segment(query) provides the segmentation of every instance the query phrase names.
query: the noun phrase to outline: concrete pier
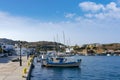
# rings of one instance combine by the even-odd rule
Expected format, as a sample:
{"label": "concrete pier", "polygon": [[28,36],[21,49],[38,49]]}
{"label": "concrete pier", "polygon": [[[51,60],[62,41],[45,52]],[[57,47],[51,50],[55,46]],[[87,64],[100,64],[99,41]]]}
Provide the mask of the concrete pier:
{"label": "concrete pier", "polygon": [[[19,65],[19,62],[13,62],[9,59],[11,58],[4,57],[6,58],[0,58],[0,80],[25,80],[27,79],[22,77],[23,75],[23,70],[25,67],[29,68],[29,66],[27,64],[28,60],[27,62],[27,58],[28,57],[24,56],[22,58],[22,66]],[[6,59],[6,62],[1,62],[2,60],[5,61]],[[8,62],[7,63],[7,61],[8,61]],[[28,68],[28,70],[29,70],[29,69]]]}

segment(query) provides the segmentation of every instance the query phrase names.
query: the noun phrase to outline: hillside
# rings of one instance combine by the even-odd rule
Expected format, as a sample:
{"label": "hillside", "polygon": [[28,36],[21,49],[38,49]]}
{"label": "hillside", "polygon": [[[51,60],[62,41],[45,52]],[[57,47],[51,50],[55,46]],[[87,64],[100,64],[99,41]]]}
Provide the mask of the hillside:
{"label": "hillside", "polygon": [[[43,48],[47,48],[52,49],[59,46],[59,45],[64,46],[66,45],[60,43],[47,41],[43,41],[33,42],[22,41],[21,40],[22,46],[33,48],[39,49]],[[78,47],[76,46],[73,48],[78,51],[79,51],[87,49],[87,50],[90,49],[88,50],[92,49],[97,50],[103,50],[101,51],[106,50],[120,50],[120,43],[112,43],[108,44],[100,44],[100,45],[96,47],[97,46],[92,46],[88,44],[87,43],[86,47],[82,48],[84,47],[80,48],[79,49],[79,45]],[[13,45],[21,43],[20,42],[20,41],[17,41],[9,39],[4,38],[0,38],[0,43],[3,43]]]}
{"label": "hillside", "polygon": [[101,46],[103,49],[114,50],[120,50],[120,43],[112,43],[110,44],[104,44]]}
{"label": "hillside", "polygon": [[2,44],[3,43],[11,45],[19,44],[21,42],[23,46],[31,47],[44,46],[50,46],[59,45],[63,45],[63,44],[55,42],[45,41],[32,42],[22,41],[17,41],[9,39],[4,38],[0,38],[0,43]]}
{"label": "hillside", "polygon": [[17,41],[12,41],[14,40],[4,38],[0,38],[0,43],[2,44],[3,43],[13,45],[17,43]]}

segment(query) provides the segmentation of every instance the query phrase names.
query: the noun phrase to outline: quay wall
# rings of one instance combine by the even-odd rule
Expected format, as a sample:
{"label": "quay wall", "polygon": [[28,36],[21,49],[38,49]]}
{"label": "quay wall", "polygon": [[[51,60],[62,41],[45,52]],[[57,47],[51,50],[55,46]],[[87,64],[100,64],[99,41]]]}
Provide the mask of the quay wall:
{"label": "quay wall", "polygon": [[34,59],[34,57],[33,57],[30,64],[30,67],[29,67],[27,75],[26,80],[31,80],[31,76],[32,70],[34,67],[33,63]]}

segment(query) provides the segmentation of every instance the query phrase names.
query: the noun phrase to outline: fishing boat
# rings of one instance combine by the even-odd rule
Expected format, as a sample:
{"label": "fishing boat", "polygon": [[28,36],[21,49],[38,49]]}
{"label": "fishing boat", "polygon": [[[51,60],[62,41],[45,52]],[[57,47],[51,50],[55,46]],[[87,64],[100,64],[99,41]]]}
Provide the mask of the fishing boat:
{"label": "fishing boat", "polygon": [[77,59],[72,57],[61,57],[54,55],[55,56],[51,55],[53,56],[47,56],[46,59],[42,59],[42,66],[49,67],[79,67],[81,62],[81,59]]}
{"label": "fishing boat", "polygon": [[[55,48],[56,48],[54,52],[51,52],[46,55],[46,57],[42,56],[42,61],[41,59],[42,63],[42,66],[49,67],[79,67],[81,62],[81,59],[77,59],[76,57],[72,57],[71,55],[67,55],[66,52],[62,53],[64,52],[61,53],[59,49],[60,46],[56,43],[55,44]],[[65,43],[65,36],[63,31],[64,45]],[[58,34],[57,36],[57,41],[58,39]],[[69,49],[67,51],[71,49],[69,47]],[[55,38],[54,41],[55,43]]]}

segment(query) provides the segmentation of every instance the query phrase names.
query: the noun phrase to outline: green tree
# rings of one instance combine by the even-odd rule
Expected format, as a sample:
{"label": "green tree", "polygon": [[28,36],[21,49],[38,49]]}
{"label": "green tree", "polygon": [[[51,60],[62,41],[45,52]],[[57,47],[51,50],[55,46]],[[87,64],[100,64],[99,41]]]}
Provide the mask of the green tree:
{"label": "green tree", "polygon": [[72,48],[77,51],[81,48],[77,45],[77,44]]}

